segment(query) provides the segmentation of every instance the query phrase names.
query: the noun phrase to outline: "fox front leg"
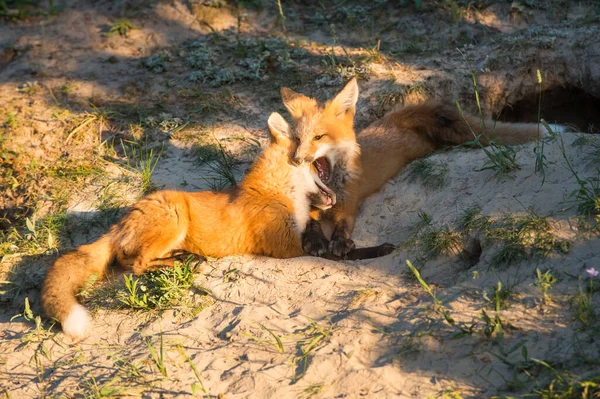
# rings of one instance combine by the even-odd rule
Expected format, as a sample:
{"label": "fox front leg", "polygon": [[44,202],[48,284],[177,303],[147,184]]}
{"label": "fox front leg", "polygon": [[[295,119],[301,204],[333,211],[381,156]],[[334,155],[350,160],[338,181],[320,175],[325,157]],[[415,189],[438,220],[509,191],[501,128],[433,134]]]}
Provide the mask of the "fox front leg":
{"label": "fox front leg", "polygon": [[343,220],[335,224],[335,229],[332,235],[331,240],[329,243],[329,251],[332,255],[340,257],[344,257],[350,252],[355,249],[355,243],[351,238],[353,223],[351,223],[347,220]]}
{"label": "fox front leg", "polygon": [[302,236],[302,247],[305,254],[309,255],[322,257],[327,255],[330,243],[323,231],[319,221],[311,218],[308,223],[305,231]]}

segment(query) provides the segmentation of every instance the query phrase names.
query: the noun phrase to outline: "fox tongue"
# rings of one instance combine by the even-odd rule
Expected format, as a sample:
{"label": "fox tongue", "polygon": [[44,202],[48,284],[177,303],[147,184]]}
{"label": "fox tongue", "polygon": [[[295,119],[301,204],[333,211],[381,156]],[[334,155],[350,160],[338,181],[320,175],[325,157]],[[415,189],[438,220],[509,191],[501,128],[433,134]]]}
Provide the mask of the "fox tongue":
{"label": "fox tongue", "polygon": [[315,160],[315,165],[318,171],[319,177],[323,182],[327,182],[329,179],[329,167],[328,160],[324,157],[322,157]]}

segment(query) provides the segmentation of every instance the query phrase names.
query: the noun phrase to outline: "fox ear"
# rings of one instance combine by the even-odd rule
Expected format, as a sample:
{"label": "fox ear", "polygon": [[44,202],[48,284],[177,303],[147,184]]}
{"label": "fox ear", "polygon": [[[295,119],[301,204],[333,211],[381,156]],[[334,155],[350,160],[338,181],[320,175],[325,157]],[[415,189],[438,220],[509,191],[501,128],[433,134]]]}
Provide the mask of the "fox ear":
{"label": "fox ear", "polygon": [[290,132],[288,123],[285,120],[279,113],[274,112],[269,116],[268,121],[268,125],[271,135],[271,140],[274,142],[279,142],[283,139],[290,140]]}
{"label": "fox ear", "polygon": [[358,101],[359,90],[356,78],[352,78],[346,85],[338,95],[331,101],[330,106],[333,107],[334,111],[337,116],[342,116],[348,113],[355,114],[357,99]]}
{"label": "fox ear", "polygon": [[290,113],[294,118],[300,118],[304,112],[308,107],[312,107],[316,106],[316,102],[310,98],[302,94],[296,92],[286,87],[282,87],[280,91],[283,103]]}

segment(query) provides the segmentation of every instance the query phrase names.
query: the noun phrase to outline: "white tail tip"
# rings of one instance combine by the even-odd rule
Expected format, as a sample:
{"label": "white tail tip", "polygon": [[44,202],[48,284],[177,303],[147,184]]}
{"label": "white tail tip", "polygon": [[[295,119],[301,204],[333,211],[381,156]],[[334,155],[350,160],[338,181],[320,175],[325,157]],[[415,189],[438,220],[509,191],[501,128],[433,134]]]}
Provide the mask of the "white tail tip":
{"label": "white tail tip", "polygon": [[64,333],[74,338],[78,339],[86,337],[89,333],[91,329],[91,319],[86,309],[78,304],[74,306],[69,314],[62,323],[62,329]]}
{"label": "white tail tip", "polygon": [[553,134],[559,134],[567,132],[570,130],[567,126],[556,124],[548,124],[548,126],[551,130],[551,133],[545,125],[541,125],[543,126],[542,133],[543,136],[548,137],[552,135]]}

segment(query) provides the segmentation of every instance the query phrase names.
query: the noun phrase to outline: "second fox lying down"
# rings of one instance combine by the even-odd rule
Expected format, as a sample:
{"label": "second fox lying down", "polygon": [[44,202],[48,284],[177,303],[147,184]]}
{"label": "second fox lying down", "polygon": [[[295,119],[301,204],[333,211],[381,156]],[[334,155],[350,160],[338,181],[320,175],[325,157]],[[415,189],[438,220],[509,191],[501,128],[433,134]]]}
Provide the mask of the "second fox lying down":
{"label": "second fox lying down", "polygon": [[[312,163],[318,171],[320,179],[337,194],[337,204],[328,210],[315,210],[303,238],[303,247],[306,253],[318,256],[326,255],[343,256],[355,247],[351,237],[358,207],[365,198],[379,190],[406,165],[416,159],[421,158],[445,146],[461,144],[474,140],[477,135],[481,144],[489,145],[487,135],[494,137],[499,143],[510,145],[524,143],[537,138],[539,133],[537,124],[516,123],[502,123],[489,120],[483,122],[477,117],[461,114],[456,106],[435,101],[405,107],[399,110],[390,112],[355,136],[353,124],[359,91],[356,80],[352,79],[338,95],[324,105],[320,105],[313,99],[286,88],[281,89],[283,102],[293,118],[292,128],[279,133],[288,134],[295,146],[289,157],[294,164]],[[321,229],[320,220],[334,223],[330,242]]]}

